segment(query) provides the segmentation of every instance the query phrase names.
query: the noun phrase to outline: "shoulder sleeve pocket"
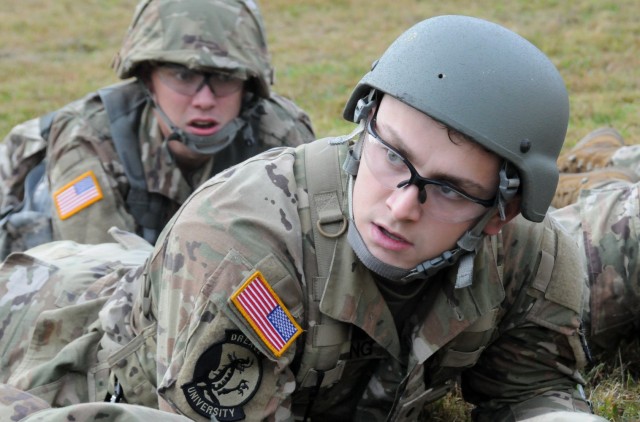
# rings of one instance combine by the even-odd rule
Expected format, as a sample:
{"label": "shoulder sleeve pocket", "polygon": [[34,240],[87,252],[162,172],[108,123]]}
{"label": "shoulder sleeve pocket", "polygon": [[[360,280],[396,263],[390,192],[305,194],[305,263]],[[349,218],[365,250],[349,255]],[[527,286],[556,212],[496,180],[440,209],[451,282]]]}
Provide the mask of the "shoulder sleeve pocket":
{"label": "shoulder sleeve pocket", "polygon": [[581,313],[587,297],[586,286],[586,275],[579,251],[574,241],[563,232],[559,230],[554,231],[547,226],[542,242],[537,273],[532,284],[531,295],[537,298],[526,319],[567,335],[572,335],[579,326]]}

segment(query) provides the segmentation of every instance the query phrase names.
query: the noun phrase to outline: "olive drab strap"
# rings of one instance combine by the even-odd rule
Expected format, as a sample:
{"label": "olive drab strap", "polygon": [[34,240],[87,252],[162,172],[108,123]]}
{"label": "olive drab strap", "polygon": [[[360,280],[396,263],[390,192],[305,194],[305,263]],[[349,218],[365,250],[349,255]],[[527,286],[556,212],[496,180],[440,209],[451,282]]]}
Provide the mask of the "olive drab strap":
{"label": "olive drab strap", "polygon": [[163,218],[167,200],[164,196],[148,191],[141,159],[137,130],[144,104],[148,99],[144,90],[136,83],[128,83],[114,85],[101,89],[98,92],[108,114],[113,141],[119,157],[123,165],[130,187],[126,200],[129,209],[135,220],[142,228],[140,235],[149,242],[154,244],[163,226]]}
{"label": "olive drab strap", "polygon": [[40,134],[43,140],[44,139],[47,143],[52,123],[58,111],[52,111],[40,117],[39,120]]}
{"label": "olive drab strap", "polygon": [[[164,213],[168,199],[159,194],[148,192],[139,149],[136,130],[146,97],[136,83],[124,83],[105,88],[98,91],[109,117],[111,133],[115,148],[122,162],[131,187],[126,202],[137,224],[143,228],[139,234],[153,245],[162,228]],[[39,137],[32,139],[41,143],[37,150],[32,147],[31,156],[19,158],[17,164],[26,174],[23,180],[16,182],[16,186],[23,185],[24,197],[21,203],[2,211],[0,218],[0,259],[4,259],[9,253],[18,250],[22,251],[53,240],[51,225],[51,195],[45,172],[46,164],[45,156],[51,128],[58,110],[43,115],[38,119]]]}
{"label": "olive drab strap", "polygon": [[300,387],[317,389],[334,384],[340,379],[345,364],[340,359],[341,354],[348,352],[350,345],[350,326],[329,317],[320,312],[320,303],[339,243],[344,241],[347,223],[343,210],[346,205],[346,178],[341,171],[339,153],[342,147],[331,145],[325,140],[317,140],[304,146],[304,160],[296,160],[303,162],[306,176],[309,206],[299,209],[303,234],[313,232],[314,250],[305,250],[304,268],[306,277],[307,322],[304,349],[296,377]]}

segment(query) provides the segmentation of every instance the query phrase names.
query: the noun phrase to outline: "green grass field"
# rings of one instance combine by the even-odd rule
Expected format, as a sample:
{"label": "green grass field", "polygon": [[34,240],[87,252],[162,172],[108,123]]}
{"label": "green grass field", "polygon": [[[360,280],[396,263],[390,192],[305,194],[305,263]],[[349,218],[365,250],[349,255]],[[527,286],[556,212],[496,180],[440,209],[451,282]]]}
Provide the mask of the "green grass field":
{"label": "green grass field", "polygon": [[[318,136],[336,135],[350,130],[352,125],[342,119],[342,108],[356,83],[392,40],[411,25],[429,16],[444,14],[465,14],[489,19],[512,29],[529,39],[549,55],[564,77],[571,99],[571,117],[565,147],[569,147],[590,131],[602,126],[613,126],[623,134],[628,143],[640,143],[640,6],[636,0],[516,0],[507,2],[395,0],[261,0],[261,4],[276,72],[275,91],[291,98],[310,113]],[[2,0],[0,11],[0,133],[3,137],[15,124],[59,107],[100,87],[118,81],[110,67],[111,58],[118,48],[137,2],[132,0]],[[612,420],[640,420],[640,395],[637,345],[632,345],[589,371],[587,375],[591,383],[587,390],[598,413]],[[467,420],[469,410],[454,393],[436,407],[434,420]]]}
{"label": "green grass field", "polygon": [[[570,94],[572,111],[566,145],[571,145],[588,132],[600,126],[615,126],[630,143],[640,143],[640,28],[637,18],[640,7],[635,0],[610,1],[606,0],[535,0],[504,2],[398,0],[391,3],[387,0],[268,0],[261,3],[277,77],[275,90],[292,98],[310,113],[318,135],[340,134],[352,126],[341,118],[342,108],[352,89],[371,64],[397,35],[414,23],[429,16],[441,14],[466,14],[489,19],[513,29],[533,42],[549,55],[564,76]],[[16,123],[58,107],[99,87],[116,81],[110,62],[129,23],[136,0],[86,0],[82,2],[67,0],[3,0],[0,16],[0,132],[7,133]]]}

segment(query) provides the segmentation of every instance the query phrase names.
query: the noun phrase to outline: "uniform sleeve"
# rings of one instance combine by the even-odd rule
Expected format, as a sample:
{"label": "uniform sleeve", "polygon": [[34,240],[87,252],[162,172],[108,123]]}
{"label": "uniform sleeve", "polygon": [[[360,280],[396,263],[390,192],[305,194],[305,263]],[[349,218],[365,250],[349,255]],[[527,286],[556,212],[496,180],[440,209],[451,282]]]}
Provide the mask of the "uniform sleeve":
{"label": "uniform sleeve", "polygon": [[158,381],[161,408],[185,415],[196,420],[237,420],[264,420],[277,413],[284,421],[290,413],[290,397],[295,387],[295,380],[289,365],[295,353],[295,342],[287,345],[279,356],[275,354],[266,341],[257,334],[258,330],[236,308],[230,299],[241,287],[254,280],[258,271],[286,311],[279,314],[277,326],[285,319],[287,311],[295,321],[302,316],[302,294],[298,278],[302,257],[295,182],[291,175],[292,158],[285,151],[281,159],[267,160],[263,158],[279,152],[271,151],[254,158],[236,168],[218,175],[192,195],[160,236],[150,265],[148,278],[152,309],[158,325],[157,345]]}
{"label": "uniform sleeve", "polygon": [[99,420],[115,421],[119,420],[146,421],[152,420],[172,422],[186,422],[190,420],[182,416],[171,414],[147,407],[118,403],[101,402],[77,404],[56,408],[52,408],[44,401],[36,396],[5,384],[0,384],[0,413],[5,420],[28,422],[44,421],[49,422],[64,422],[72,420],[78,421]]}
{"label": "uniform sleeve", "polygon": [[39,118],[36,118],[20,124],[13,128],[0,145],[0,219],[0,258],[5,258],[10,252],[21,251],[38,244],[51,240],[51,232],[48,193],[40,193],[40,184],[41,165],[45,155],[47,144],[40,134]]}
{"label": "uniform sleeve", "polygon": [[0,144],[0,177],[2,181],[0,185],[0,213],[18,205],[22,201],[24,192],[24,183],[27,173],[45,157],[46,143],[40,134],[39,117],[20,124],[14,127]]}
{"label": "uniform sleeve", "polygon": [[477,411],[478,420],[517,420],[558,410],[590,412],[589,406],[579,393],[578,384],[585,384],[579,372],[586,360],[579,330],[581,322],[580,316],[588,295],[584,262],[574,241],[552,220],[548,219],[542,224],[529,223],[520,218],[516,223],[507,225],[503,230],[505,299],[497,337],[487,348],[476,365],[463,374],[462,382],[465,398],[478,406]]}
{"label": "uniform sleeve", "polygon": [[53,203],[52,224],[55,239],[73,240],[82,243],[94,244],[113,241],[106,231],[113,226],[135,233],[135,223],[133,218],[127,211],[123,196],[128,188],[122,167],[119,163],[112,143],[105,109],[98,105],[81,102],[68,106],[59,112],[52,126],[50,138],[50,147],[47,154],[48,162],[47,174],[49,179]]}

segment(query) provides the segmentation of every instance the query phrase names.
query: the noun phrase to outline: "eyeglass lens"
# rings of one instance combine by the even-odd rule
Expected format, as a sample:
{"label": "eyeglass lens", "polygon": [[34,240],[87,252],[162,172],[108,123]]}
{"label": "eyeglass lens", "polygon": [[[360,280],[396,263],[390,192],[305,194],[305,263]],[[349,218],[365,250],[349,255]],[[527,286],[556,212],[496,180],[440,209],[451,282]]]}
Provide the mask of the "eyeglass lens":
{"label": "eyeglass lens", "polygon": [[[426,211],[433,217],[443,221],[454,222],[460,222],[470,220],[478,217],[486,211],[486,206],[475,202],[444,182],[422,178],[423,183],[417,183],[412,180],[416,178],[409,166],[408,161],[398,152],[385,143],[374,130],[375,120],[371,119],[367,126],[368,132],[365,141],[363,154],[365,162],[371,172],[382,185],[390,189],[404,188],[412,184],[418,185],[418,201],[424,205]],[[421,190],[420,185],[425,185]]]}
{"label": "eyeglass lens", "polygon": [[181,94],[190,96],[194,95],[202,89],[206,83],[209,87],[216,97],[226,97],[240,90],[243,85],[243,80],[218,73],[206,73],[195,71],[179,65],[164,65],[157,68],[158,75],[161,81],[167,85],[168,87]]}

